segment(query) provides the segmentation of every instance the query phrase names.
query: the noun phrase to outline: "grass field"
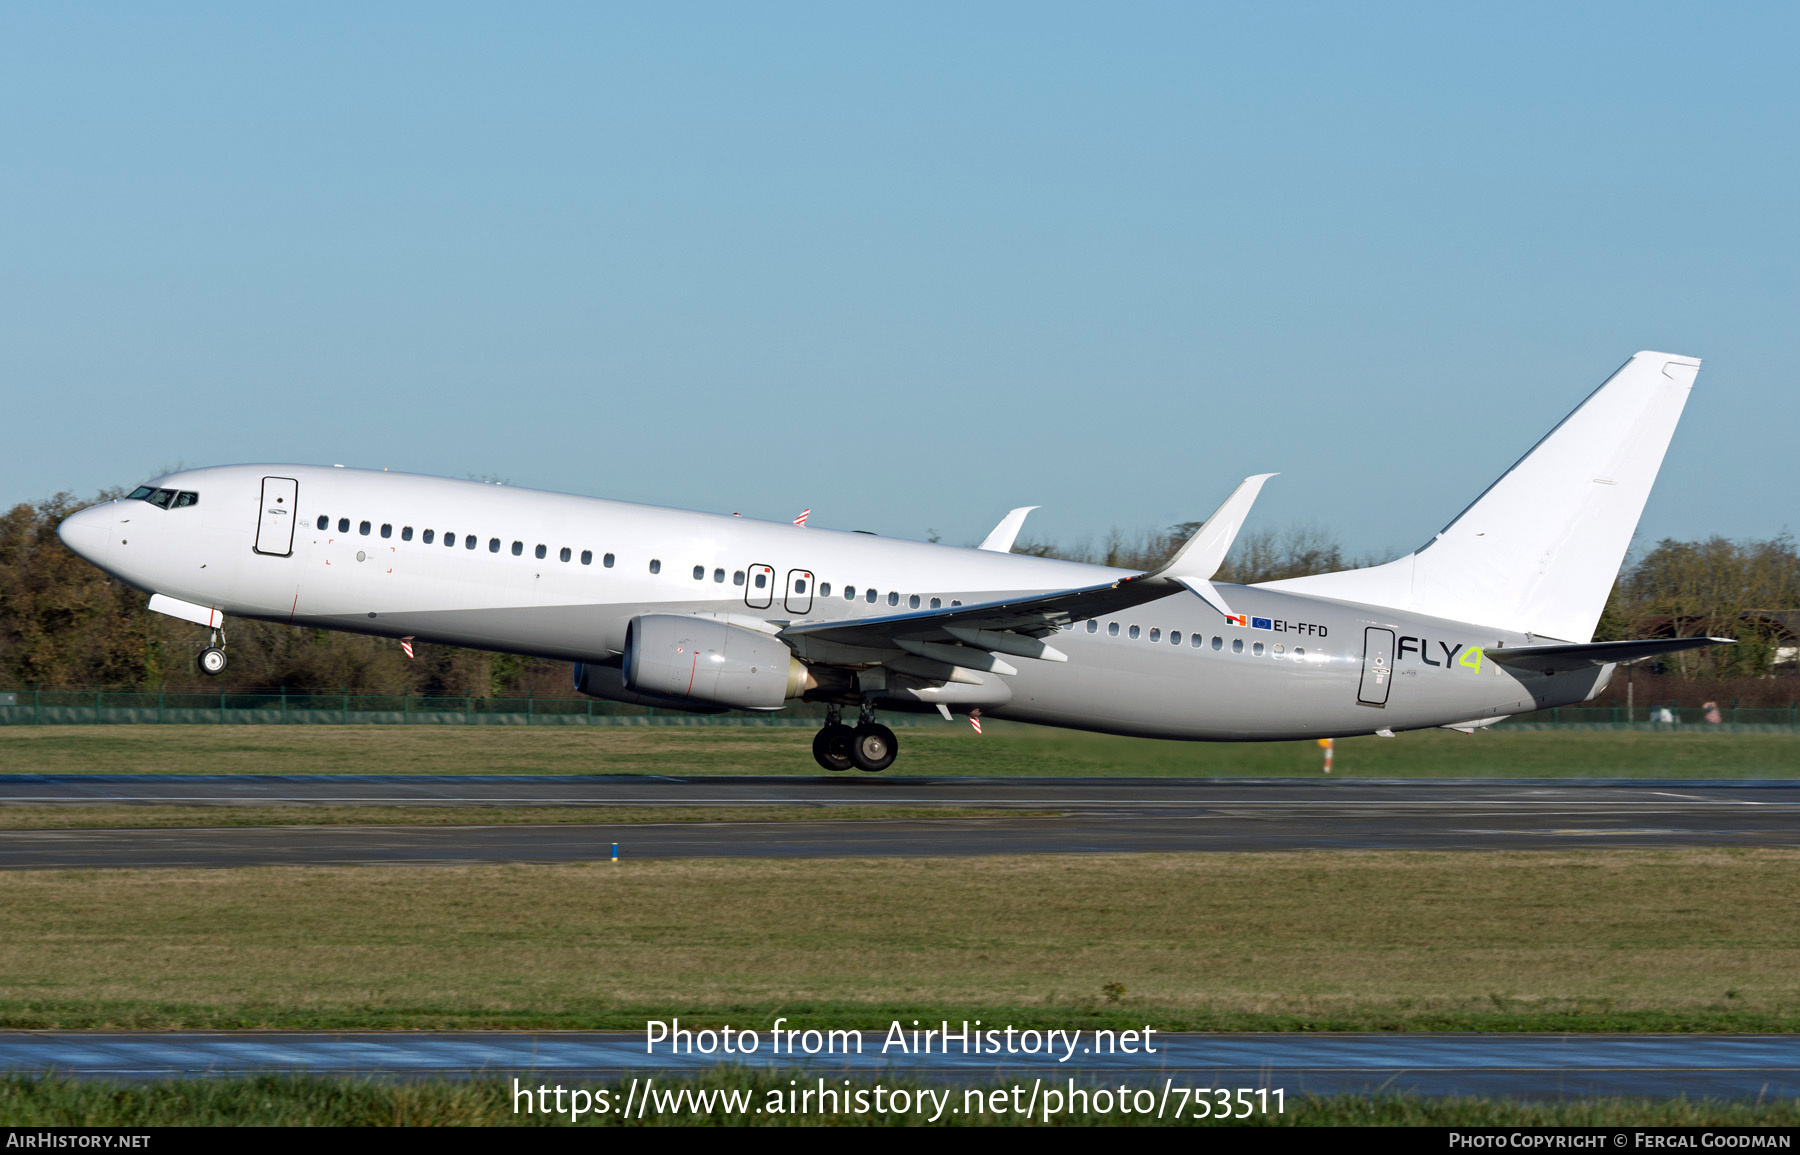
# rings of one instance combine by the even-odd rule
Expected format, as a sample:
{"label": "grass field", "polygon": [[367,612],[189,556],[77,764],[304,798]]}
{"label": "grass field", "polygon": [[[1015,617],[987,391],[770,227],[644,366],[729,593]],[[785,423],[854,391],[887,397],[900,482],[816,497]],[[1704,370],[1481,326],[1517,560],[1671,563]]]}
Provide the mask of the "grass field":
{"label": "grass field", "polygon": [[[148,726],[0,727],[0,773],[313,774],[501,774],[820,775],[809,753],[810,731],[784,728],[664,727]],[[1339,741],[1333,770],[1336,777],[1580,777],[1767,778],[1800,776],[1800,734],[1606,731],[1489,731],[1472,735],[1437,730]],[[952,776],[1320,776],[1320,752],[1313,743],[1188,743],[1114,737],[994,722],[978,737],[962,724],[906,728],[900,732],[901,758],[889,775]]]}
{"label": "grass field", "polygon": [[[275,1077],[191,1080],[139,1085],[16,1077],[0,1079],[0,1127],[306,1126],[569,1126],[569,1118],[513,1111],[511,1081],[489,1079],[452,1082],[407,1083],[335,1078]],[[1800,1123],[1800,1105],[1792,1101],[1733,1103],[1681,1100],[1606,1100],[1535,1104],[1476,1099],[1341,1096],[1324,1098],[1288,1096],[1284,1111],[1228,1123],[1163,1120],[1171,1126],[1523,1126],[1594,1127],[1657,1126],[1795,1126]],[[931,1112],[910,1111],[902,1115],[794,1115],[720,1110],[714,1097],[712,1111],[686,1110],[625,1123],[617,1111],[583,1117],[580,1125],[877,1126],[924,1122]],[[694,1078],[658,1079],[661,1090],[748,1091],[759,1105],[817,1072],[742,1072],[726,1070]],[[963,1126],[1015,1126],[1025,1122],[1018,1115],[963,1114],[964,1093],[988,1090],[990,1085],[955,1086],[939,1124]],[[1159,1125],[1154,1115],[1112,1112],[1052,1117],[1053,1125]],[[575,1083],[591,1095],[606,1091],[609,1104],[626,1102],[629,1089],[618,1080]],[[920,1087],[947,1088],[904,1078],[880,1080],[885,1088],[908,1091],[909,1104]],[[871,1082],[859,1079],[853,1085],[867,1091]]]}
{"label": "grass field", "polygon": [[648,1016],[764,1028],[777,1014],[814,1025],[884,1027],[894,1018],[967,1018],[1045,1026],[1155,1025],[1161,1029],[1782,1030],[1800,1028],[1800,852],[1687,850],[1505,853],[1325,853],[862,860],[645,861],[596,865],[31,872],[0,873],[0,1025],[12,1027],[640,1028]]}

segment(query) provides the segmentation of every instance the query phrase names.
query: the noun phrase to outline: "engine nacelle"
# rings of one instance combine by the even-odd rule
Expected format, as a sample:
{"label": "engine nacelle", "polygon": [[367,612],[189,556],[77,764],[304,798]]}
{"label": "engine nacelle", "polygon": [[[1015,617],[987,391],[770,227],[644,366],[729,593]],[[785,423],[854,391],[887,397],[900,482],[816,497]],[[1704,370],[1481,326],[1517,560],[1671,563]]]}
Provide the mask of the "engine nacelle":
{"label": "engine nacelle", "polygon": [[709,619],[683,615],[652,614],[636,617],[628,625],[622,669],[624,687],[636,693],[712,706],[759,710],[779,709],[787,699],[798,697],[807,689],[807,669],[781,640],[771,635]]}
{"label": "engine nacelle", "polygon": [[699,713],[723,713],[727,708],[720,706],[712,706],[683,699],[667,698],[635,692],[625,687],[620,667],[576,663],[573,668],[575,689],[586,696],[640,706],[662,709],[674,709]]}

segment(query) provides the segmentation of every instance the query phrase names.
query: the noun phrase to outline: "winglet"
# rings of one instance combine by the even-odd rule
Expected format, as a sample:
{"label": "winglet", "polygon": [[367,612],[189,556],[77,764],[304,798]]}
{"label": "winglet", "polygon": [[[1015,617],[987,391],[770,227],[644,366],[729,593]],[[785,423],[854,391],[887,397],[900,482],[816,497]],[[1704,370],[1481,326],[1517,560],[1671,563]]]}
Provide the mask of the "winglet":
{"label": "winglet", "polygon": [[1005,553],[1010,552],[1028,514],[1041,507],[1037,506],[1015,508],[1010,511],[976,548],[983,550]]}
{"label": "winglet", "polygon": [[1163,565],[1145,576],[1209,580],[1221,566],[1264,483],[1277,473],[1250,476],[1234,491],[1193,536]]}
{"label": "winglet", "polygon": [[1167,577],[1182,584],[1227,618],[1234,617],[1233,612],[1210,580],[1222,564],[1264,483],[1276,474],[1251,475],[1238,487],[1191,538],[1162,566],[1144,576],[1150,578]]}

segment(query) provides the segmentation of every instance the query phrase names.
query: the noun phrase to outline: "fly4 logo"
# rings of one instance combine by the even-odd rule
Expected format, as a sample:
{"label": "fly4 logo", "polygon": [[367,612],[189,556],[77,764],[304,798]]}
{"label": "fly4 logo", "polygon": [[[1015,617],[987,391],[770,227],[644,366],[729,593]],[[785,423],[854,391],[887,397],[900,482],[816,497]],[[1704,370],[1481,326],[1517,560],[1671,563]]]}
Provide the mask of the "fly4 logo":
{"label": "fly4 logo", "polygon": [[[1434,642],[1421,637],[1403,636],[1398,639],[1396,661],[1404,661],[1409,653],[1416,654],[1425,665],[1444,667],[1457,665],[1479,672],[1484,652],[1481,646],[1452,645],[1441,641]],[[1441,656],[1442,661],[1433,657],[1433,646]]]}

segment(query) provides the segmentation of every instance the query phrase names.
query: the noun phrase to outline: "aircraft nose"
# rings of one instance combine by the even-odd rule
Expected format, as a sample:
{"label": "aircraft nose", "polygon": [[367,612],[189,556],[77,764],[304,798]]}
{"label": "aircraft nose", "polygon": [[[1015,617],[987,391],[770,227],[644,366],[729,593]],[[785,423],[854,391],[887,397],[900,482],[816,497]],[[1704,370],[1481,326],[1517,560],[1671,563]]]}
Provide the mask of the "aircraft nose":
{"label": "aircraft nose", "polygon": [[97,565],[104,565],[112,536],[114,513],[109,503],[79,511],[65,519],[58,527],[58,536],[71,551]]}

